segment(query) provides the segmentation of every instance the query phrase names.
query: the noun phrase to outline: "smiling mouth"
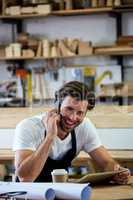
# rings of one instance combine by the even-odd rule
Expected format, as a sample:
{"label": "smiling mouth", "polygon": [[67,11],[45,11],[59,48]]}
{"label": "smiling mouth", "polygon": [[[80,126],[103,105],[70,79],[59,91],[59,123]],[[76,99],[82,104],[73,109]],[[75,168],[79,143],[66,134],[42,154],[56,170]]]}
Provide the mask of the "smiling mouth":
{"label": "smiling mouth", "polygon": [[63,120],[63,124],[65,128],[72,129],[76,126],[77,123],[69,121],[70,120],[64,119]]}
{"label": "smiling mouth", "polygon": [[65,123],[66,125],[72,127],[76,125],[77,124],[66,120]]}
{"label": "smiling mouth", "polygon": [[61,115],[61,119],[60,124],[61,129],[65,131],[68,131],[75,128],[77,125],[77,123],[76,122],[72,122]]}

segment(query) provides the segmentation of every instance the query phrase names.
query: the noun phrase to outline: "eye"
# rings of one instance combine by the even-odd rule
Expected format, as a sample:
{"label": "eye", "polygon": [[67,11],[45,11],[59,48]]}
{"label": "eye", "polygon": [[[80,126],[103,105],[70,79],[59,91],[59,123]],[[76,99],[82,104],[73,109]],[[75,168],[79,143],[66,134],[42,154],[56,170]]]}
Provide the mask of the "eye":
{"label": "eye", "polygon": [[72,111],[75,110],[71,107],[66,107],[66,110],[68,111]]}
{"label": "eye", "polygon": [[82,111],[78,111],[77,114],[79,116],[83,116],[84,113]]}

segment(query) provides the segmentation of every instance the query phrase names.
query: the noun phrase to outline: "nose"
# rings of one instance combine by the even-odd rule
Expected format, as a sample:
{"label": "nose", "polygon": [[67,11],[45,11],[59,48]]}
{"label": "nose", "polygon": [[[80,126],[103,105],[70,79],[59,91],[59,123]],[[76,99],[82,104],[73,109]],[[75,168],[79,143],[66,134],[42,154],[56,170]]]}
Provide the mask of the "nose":
{"label": "nose", "polygon": [[79,120],[78,119],[77,113],[75,112],[71,112],[73,113],[69,114],[69,116],[68,116],[70,120],[75,121]]}

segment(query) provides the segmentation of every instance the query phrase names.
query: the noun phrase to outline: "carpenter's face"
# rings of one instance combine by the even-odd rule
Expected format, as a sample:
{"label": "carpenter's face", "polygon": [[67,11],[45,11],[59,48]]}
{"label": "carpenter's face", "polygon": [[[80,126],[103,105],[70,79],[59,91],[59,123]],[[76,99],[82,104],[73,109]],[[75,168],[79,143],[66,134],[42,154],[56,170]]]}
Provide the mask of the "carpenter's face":
{"label": "carpenter's face", "polygon": [[61,119],[61,123],[64,131],[69,132],[77,126],[82,122],[86,114],[87,110],[88,102],[86,100],[80,101],[79,101],[74,98],[70,96],[67,96],[63,101],[60,108]]}

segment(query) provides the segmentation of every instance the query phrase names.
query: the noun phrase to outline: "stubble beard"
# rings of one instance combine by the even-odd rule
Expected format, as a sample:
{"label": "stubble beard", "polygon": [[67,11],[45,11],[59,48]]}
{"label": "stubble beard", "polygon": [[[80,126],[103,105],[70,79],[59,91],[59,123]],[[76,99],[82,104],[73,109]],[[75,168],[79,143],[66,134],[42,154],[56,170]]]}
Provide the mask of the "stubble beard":
{"label": "stubble beard", "polygon": [[78,126],[79,126],[79,124],[83,121],[79,121],[71,128],[67,127],[67,125],[65,123],[65,118],[62,116],[61,115],[60,127],[64,132],[69,133],[73,130]]}

